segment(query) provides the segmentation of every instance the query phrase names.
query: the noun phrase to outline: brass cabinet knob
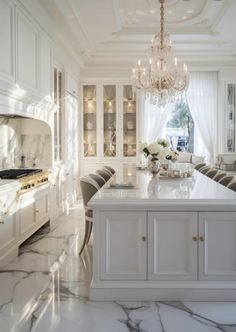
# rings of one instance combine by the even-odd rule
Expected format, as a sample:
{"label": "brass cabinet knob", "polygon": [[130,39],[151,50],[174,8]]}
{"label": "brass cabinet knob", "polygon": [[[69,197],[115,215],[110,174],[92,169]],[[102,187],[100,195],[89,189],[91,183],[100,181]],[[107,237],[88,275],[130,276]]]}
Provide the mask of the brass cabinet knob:
{"label": "brass cabinet knob", "polygon": [[147,239],[147,237],[146,236],[142,236],[142,240],[144,243]]}
{"label": "brass cabinet knob", "polygon": [[2,220],[0,220],[0,224],[4,224],[4,221]]}
{"label": "brass cabinet knob", "polygon": [[197,236],[193,236],[192,239],[195,243],[196,242],[198,241],[198,237]]}
{"label": "brass cabinet knob", "polygon": [[199,238],[202,243],[204,241],[204,237],[202,236],[199,237]]}
{"label": "brass cabinet knob", "polygon": [[35,212],[38,213],[39,211],[39,209],[36,209]]}

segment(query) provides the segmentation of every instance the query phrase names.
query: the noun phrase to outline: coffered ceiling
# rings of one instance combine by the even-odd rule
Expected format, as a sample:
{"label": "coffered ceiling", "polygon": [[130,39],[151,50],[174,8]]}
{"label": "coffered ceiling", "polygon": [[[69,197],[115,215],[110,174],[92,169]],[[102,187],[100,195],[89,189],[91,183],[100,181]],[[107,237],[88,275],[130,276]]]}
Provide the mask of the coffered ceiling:
{"label": "coffered ceiling", "polygon": [[[131,68],[138,59],[147,60],[147,51],[150,41],[159,30],[160,15],[159,8],[159,0],[41,0],[49,12],[60,22],[60,29],[64,29],[69,37],[78,56],[83,58],[85,70],[116,68]],[[189,66],[214,64],[229,65],[236,64],[236,23],[235,19],[236,9],[236,0],[165,0],[165,28],[169,32],[179,60],[187,62]]]}

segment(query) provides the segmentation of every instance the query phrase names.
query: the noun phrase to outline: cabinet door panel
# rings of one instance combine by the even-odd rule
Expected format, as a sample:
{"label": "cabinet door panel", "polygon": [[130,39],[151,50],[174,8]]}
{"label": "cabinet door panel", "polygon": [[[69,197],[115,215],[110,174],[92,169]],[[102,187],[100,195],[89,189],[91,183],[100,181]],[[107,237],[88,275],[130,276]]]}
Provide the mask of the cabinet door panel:
{"label": "cabinet door panel", "polygon": [[51,101],[51,96],[52,92],[51,85],[51,77],[52,73],[51,62],[51,50],[49,42],[44,38],[40,35],[40,89],[43,94],[45,99]]}
{"label": "cabinet door panel", "polygon": [[149,213],[148,220],[148,252],[149,258],[148,279],[153,280],[197,280],[197,241],[193,242],[193,237],[197,235],[197,213],[167,212],[160,212],[158,213]]}
{"label": "cabinet door panel", "polygon": [[18,12],[17,19],[17,80],[25,85],[29,88],[36,89],[37,85],[37,76],[36,78],[37,70],[37,63],[36,59],[37,49],[37,36],[36,32],[31,24],[26,17],[22,14]]}
{"label": "cabinet door panel", "polygon": [[0,4],[0,45],[2,45],[1,51],[0,54],[0,70],[1,74],[7,78],[13,78],[13,9],[8,1],[1,1]]}
{"label": "cabinet door panel", "polygon": [[142,237],[146,235],[146,213],[142,212],[137,213],[135,212],[120,212],[116,211],[114,212],[105,212],[101,214],[101,241],[102,245],[100,254],[102,263],[101,278],[103,280],[146,280],[146,239]]}
{"label": "cabinet door panel", "polygon": [[0,225],[0,255],[1,257],[1,253],[4,253],[4,251],[11,247],[15,242],[17,238],[16,221],[16,214],[11,215],[4,216],[1,218],[0,219],[5,223],[1,224]]}
{"label": "cabinet door panel", "polygon": [[199,256],[200,260],[199,267],[199,276],[200,280],[236,280],[236,212],[210,212],[208,213],[200,213],[200,217],[199,232],[203,239],[200,243],[199,250]]}
{"label": "cabinet door panel", "polygon": [[25,199],[23,198],[21,202],[20,217],[20,235],[22,236],[31,231],[35,226],[36,219],[35,218],[35,208],[34,199],[32,198],[28,198],[29,195],[25,194],[26,198]]}
{"label": "cabinet door panel", "polygon": [[35,204],[36,220],[37,223],[40,223],[48,220],[48,213],[49,215],[48,206],[48,195],[44,195],[36,200]]}

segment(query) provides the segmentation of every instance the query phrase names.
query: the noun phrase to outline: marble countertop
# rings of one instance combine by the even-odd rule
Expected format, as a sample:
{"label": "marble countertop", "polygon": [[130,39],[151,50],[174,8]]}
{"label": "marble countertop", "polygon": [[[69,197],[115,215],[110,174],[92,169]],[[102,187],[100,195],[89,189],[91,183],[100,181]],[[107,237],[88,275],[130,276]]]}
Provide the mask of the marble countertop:
{"label": "marble countertop", "polygon": [[153,176],[146,171],[134,171],[131,182],[135,185],[133,189],[112,189],[107,186],[98,191],[89,202],[89,206],[94,209],[102,207],[111,208],[113,209],[117,207],[125,209],[128,207],[138,209],[150,208],[165,209],[171,206],[174,208],[179,207],[185,210],[192,210],[195,206],[199,211],[199,207],[203,210],[209,209],[211,206],[218,207],[220,211],[223,209],[236,211],[236,192],[233,191],[218,183],[204,175],[194,170],[192,176],[187,178],[162,178],[157,176]]}

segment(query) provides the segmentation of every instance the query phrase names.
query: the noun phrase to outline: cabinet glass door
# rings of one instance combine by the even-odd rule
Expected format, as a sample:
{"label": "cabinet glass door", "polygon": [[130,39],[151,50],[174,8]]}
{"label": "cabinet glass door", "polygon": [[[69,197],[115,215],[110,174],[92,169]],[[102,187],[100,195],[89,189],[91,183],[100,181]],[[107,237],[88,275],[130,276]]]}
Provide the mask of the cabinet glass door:
{"label": "cabinet glass door", "polygon": [[230,83],[232,84],[227,84],[227,102],[226,106],[227,118],[226,129],[227,127],[227,152],[235,152],[235,117],[236,97],[236,84]]}
{"label": "cabinet glass door", "polygon": [[136,155],[136,99],[134,95],[133,96],[132,86],[130,85],[125,85],[123,88],[123,156],[126,157],[135,157]]}
{"label": "cabinet glass door", "polygon": [[104,120],[103,118],[104,130],[104,157],[115,157],[116,155],[116,86],[114,85],[107,85],[103,87],[103,114]]}
{"label": "cabinet glass door", "polygon": [[96,86],[94,85],[86,85],[84,86],[83,87],[83,134],[84,156],[87,157],[95,157],[97,154],[97,126],[96,103]]}

